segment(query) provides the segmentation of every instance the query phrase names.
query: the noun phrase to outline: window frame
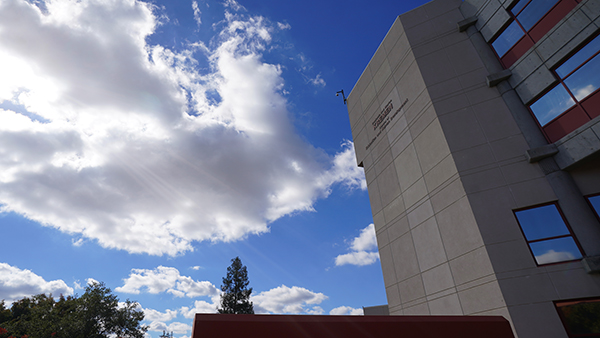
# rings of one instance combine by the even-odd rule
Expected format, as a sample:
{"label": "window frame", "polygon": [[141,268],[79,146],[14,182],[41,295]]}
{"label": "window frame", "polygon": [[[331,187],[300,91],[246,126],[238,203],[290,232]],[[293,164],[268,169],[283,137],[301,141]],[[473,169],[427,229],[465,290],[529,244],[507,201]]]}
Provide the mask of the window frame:
{"label": "window frame", "polygon": [[568,322],[566,316],[565,318],[564,312],[559,309],[564,306],[568,306],[568,303],[572,303],[585,302],[591,301],[600,303],[600,297],[588,297],[586,298],[582,298],[563,300],[557,300],[553,302],[558,315],[565,330],[569,338],[594,337],[600,337],[600,333],[580,334],[572,333],[570,328],[567,324]]}
{"label": "window frame", "polygon": [[[513,209],[513,214],[521,232],[530,252],[535,263],[538,267],[554,265],[567,263],[572,262],[579,261],[585,257],[585,253],[582,247],[576,237],[572,229],[562,211],[557,201],[550,202],[536,205],[517,209]],[[544,207],[550,205],[554,205],[568,231],[568,234],[564,235],[547,237],[533,240],[529,240],[526,235],[523,227],[517,216],[517,212],[528,210]],[[563,261],[539,264],[533,251],[530,244],[533,243],[548,241],[561,238],[566,238],[571,237],[576,245],[579,251],[581,258]]]}
{"label": "window frame", "polygon": [[[506,9],[511,18],[489,43],[490,46],[498,58],[505,69],[509,68],[549,31],[579,4],[583,0],[558,0],[538,21],[533,24],[529,30],[526,30],[523,25],[518,19],[518,15],[522,13],[533,1],[547,1],[545,0],[520,0],[526,3],[517,14],[513,14],[513,10],[519,3],[518,1]],[[493,45],[514,21],[524,34],[521,38],[514,43],[501,57],[493,46]]]}
{"label": "window frame", "polygon": [[[600,38],[600,31],[587,39],[582,43],[560,62],[550,70],[556,79],[556,84],[546,89],[531,103],[527,105],[527,107],[535,121],[549,143],[554,143],[586,123],[600,115],[600,111],[595,113],[587,106],[596,107],[595,100],[600,104],[600,87],[596,89],[579,101],[575,95],[564,82],[572,75],[587,64],[593,59],[600,56],[600,49],[584,60],[570,72],[562,77],[558,74],[557,70],[579,52],[594,40]],[[560,86],[565,90],[574,103],[574,104],[549,121],[542,125],[531,107],[543,98],[550,92]]]}

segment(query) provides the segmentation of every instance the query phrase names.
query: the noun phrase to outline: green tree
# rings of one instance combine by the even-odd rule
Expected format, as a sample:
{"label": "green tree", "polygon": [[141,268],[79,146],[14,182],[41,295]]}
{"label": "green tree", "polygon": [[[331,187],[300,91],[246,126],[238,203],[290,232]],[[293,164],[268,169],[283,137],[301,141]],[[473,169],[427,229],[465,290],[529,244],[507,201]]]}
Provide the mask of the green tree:
{"label": "green tree", "polygon": [[221,307],[217,311],[222,314],[254,314],[253,303],[249,300],[252,292],[252,288],[248,288],[249,283],[247,270],[238,257],[232,259],[232,264],[227,269],[227,276],[223,278],[223,284],[221,287]]}
{"label": "green tree", "polygon": [[49,338],[100,338],[111,337],[134,338],[143,338],[148,328],[139,324],[144,318],[143,312],[137,309],[137,304],[128,300],[120,305],[117,297],[102,283],[94,283],[87,286],[84,294],[80,297],[60,297],[57,302],[51,295],[40,294],[30,298],[26,297],[13,303],[8,316],[4,308],[4,303],[0,303],[0,338],[10,337]]}

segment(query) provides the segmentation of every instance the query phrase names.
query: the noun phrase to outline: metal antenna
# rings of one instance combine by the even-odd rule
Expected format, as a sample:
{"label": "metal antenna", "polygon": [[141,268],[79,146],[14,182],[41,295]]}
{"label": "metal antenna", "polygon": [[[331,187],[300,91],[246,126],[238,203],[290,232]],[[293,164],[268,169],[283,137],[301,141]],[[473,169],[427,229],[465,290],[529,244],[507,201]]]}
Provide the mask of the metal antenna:
{"label": "metal antenna", "polygon": [[339,96],[340,92],[342,95],[344,104],[346,104],[347,99],[346,99],[343,88],[342,90],[338,91],[336,94],[336,96]]}

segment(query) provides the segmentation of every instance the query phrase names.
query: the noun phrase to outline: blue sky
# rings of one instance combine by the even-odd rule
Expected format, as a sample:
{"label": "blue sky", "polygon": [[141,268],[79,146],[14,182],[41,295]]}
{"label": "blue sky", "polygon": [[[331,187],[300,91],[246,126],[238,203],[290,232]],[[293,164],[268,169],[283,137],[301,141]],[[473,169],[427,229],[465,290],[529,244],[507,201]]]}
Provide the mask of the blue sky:
{"label": "blue sky", "polygon": [[424,3],[420,1],[237,1],[30,0],[0,0],[0,228],[3,240],[0,255],[0,298],[8,302],[37,293],[80,294],[89,279],[105,282],[121,299],[137,300],[145,312],[151,338],[165,330],[174,331],[176,337],[189,337],[194,312],[214,312],[219,300],[219,287],[232,258],[239,256],[248,268],[255,309],[260,313],[361,314],[363,307],[387,303],[374,237],[371,212],[362,169],[356,167],[346,107],[335,93],[342,89],[348,94],[397,16]]}

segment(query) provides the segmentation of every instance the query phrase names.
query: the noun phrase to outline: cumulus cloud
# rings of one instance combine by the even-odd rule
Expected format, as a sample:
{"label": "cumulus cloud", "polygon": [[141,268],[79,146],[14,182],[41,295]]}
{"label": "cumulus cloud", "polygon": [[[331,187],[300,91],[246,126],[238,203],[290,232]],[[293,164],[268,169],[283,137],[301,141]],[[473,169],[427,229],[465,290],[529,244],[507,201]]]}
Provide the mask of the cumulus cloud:
{"label": "cumulus cloud", "polygon": [[143,309],[144,315],[144,319],[147,320],[154,322],[157,321],[163,322],[167,322],[172,320],[177,317],[178,311],[174,310],[167,309],[165,312],[161,312],[153,309]]}
{"label": "cumulus cloud", "polygon": [[61,294],[66,295],[72,295],[74,290],[61,280],[47,281],[42,277],[29,270],[22,270],[5,263],[0,263],[0,300],[4,300],[9,303],[25,297],[43,293],[57,296]]}
{"label": "cumulus cloud", "polygon": [[[134,0],[58,0],[48,1],[2,0],[0,4],[0,197],[0,211],[12,211],[45,225],[73,235],[75,245],[85,245],[86,240],[95,240],[103,247],[157,255],[176,255],[193,249],[192,241],[232,241],[268,231],[270,222],[298,211],[312,211],[316,200],[327,196],[335,184],[365,189],[364,174],[357,168],[351,142],[345,142],[337,155],[331,156],[305,142],[293,129],[283,92],[284,82],[280,66],[263,62],[261,53],[270,42],[273,27],[263,18],[227,12],[213,41],[191,43],[188,50],[173,51],[161,46],[146,44],[157,25],[156,9],[150,3]],[[199,53],[210,63],[209,72],[196,67]],[[237,11],[244,8],[233,0],[226,0],[225,6]]]}
{"label": "cumulus cloud", "polygon": [[196,281],[188,276],[182,276],[176,268],[160,266],[153,270],[145,269],[132,269],[128,278],[124,280],[124,285],[115,289],[115,291],[125,293],[138,294],[143,290],[152,294],[160,293],[165,291],[172,294],[177,297],[188,297],[193,298],[203,296],[215,296],[219,294],[218,290],[212,283],[205,281]]}
{"label": "cumulus cloud", "polygon": [[194,308],[186,307],[182,307],[179,311],[184,317],[190,319],[194,318],[196,313],[216,313],[218,305],[219,298],[213,298],[213,302],[211,303],[204,301],[194,301]]}
{"label": "cumulus cloud", "polygon": [[307,313],[322,313],[322,308],[315,306],[329,297],[321,293],[317,293],[304,288],[294,286],[290,288],[284,285],[281,286],[267,291],[262,292],[255,296],[251,297],[254,307],[256,313],[272,313],[279,314],[288,313],[292,314]]}
{"label": "cumulus cloud", "polygon": [[361,308],[354,308],[346,306],[341,306],[331,310],[329,314],[332,315],[363,315],[364,313],[363,309]]}
{"label": "cumulus cloud", "polygon": [[336,257],[335,262],[336,266],[346,265],[346,264],[362,266],[373,264],[379,257],[377,250],[376,232],[375,234],[374,224],[370,224],[366,228],[362,229],[360,234],[358,237],[354,238],[350,246],[350,252],[345,254],[339,255]]}
{"label": "cumulus cloud", "polygon": [[167,325],[163,322],[155,321],[149,325],[149,331],[163,332],[163,331],[176,333],[179,334],[184,334],[188,333],[193,329],[190,325],[183,323],[177,322],[173,322]]}

